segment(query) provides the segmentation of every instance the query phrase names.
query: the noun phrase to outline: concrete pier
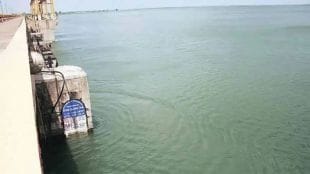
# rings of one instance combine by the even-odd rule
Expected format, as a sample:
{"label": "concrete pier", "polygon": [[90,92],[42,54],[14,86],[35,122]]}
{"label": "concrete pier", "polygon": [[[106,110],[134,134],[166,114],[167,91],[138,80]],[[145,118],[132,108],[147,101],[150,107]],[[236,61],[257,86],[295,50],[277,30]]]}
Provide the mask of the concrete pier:
{"label": "concrete pier", "polygon": [[[75,99],[80,100],[84,105],[86,109],[86,126],[79,126],[78,125],[79,120],[75,121],[72,125],[74,127],[70,134],[78,134],[80,133],[84,135],[88,133],[89,130],[93,129],[91,106],[87,76],[86,72],[80,67],[65,65],[67,66],[58,66],[52,70],[59,73],[53,73],[48,71],[42,72],[32,75],[32,79],[35,79],[36,88],[37,104],[38,122],[39,134],[44,137],[59,135],[63,135],[65,133],[67,137],[69,137],[69,133],[66,133],[64,114],[62,113],[62,109],[66,103],[70,100]],[[77,131],[82,127],[84,131]],[[55,103],[59,103],[56,106]]]}
{"label": "concrete pier", "polygon": [[26,32],[25,18],[21,17],[0,24],[0,96],[1,97],[0,104],[0,169],[0,174],[23,174],[25,173],[38,174],[42,173],[40,154],[35,116],[34,103],[31,80],[29,62],[28,50]]}

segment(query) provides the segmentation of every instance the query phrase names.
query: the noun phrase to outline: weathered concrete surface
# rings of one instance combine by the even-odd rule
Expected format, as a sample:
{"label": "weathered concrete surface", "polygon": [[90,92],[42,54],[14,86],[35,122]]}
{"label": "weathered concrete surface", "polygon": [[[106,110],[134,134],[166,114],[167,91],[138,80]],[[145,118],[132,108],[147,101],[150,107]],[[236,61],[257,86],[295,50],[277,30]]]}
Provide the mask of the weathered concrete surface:
{"label": "weathered concrete surface", "polygon": [[[64,132],[63,126],[64,122],[60,114],[50,113],[60,94],[64,83],[62,76],[58,73],[51,73],[43,72],[32,75],[35,80],[36,85],[37,99],[40,104],[38,107],[41,110],[37,113],[41,113],[42,123],[48,123],[44,125],[39,122],[39,127],[40,133],[46,136],[55,135],[62,135]],[[67,66],[59,66],[53,70],[59,72],[60,72],[64,75],[65,81],[65,87],[57,106],[55,108],[56,113],[60,113],[64,105],[68,100],[73,99],[78,99],[82,101],[85,105],[86,109],[87,121],[87,129],[85,133],[93,128],[91,106],[87,76],[84,70],[79,67],[65,65]],[[73,132],[78,134],[80,132],[72,131]],[[74,130],[78,130],[77,128]]]}
{"label": "weathered concrete surface", "polygon": [[14,35],[21,23],[23,18],[21,17],[19,17],[14,19],[6,21],[7,22],[0,23],[0,52],[4,50],[8,45]]}
{"label": "weathered concrete surface", "polygon": [[34,20],[30,18],[29,18],[27,22],[28,22],[28,27],[32,29],[33,31],[37,32],[42,33],[43,38],[43,42],[46,43],[51,43],[55,41],[55,36],[54,32],[57,25],[57,20],[55,19],[50,19],[38,20]]}
{"label": "weathered concrete surface", "polygon": [[[33,101],[32,88],[29,64],[28,52],[25,21],[23,20],[16,32],[14,26],[17,27],[22,19],[18,17],[18,19],[10,21],[14,23],[5,23],[1,24],[0,28],[2,32],[0,35],[0,40],[5,40],[11,37],[11,39],[6,47],[6,49],[0,52],[0,78],[1,82],[0,89],[0,120],[0,174],[23,174],[25,173],[38,174],[42,173],[36,125]],[[11,36],[12,32],[16,34],[12,38]]]}

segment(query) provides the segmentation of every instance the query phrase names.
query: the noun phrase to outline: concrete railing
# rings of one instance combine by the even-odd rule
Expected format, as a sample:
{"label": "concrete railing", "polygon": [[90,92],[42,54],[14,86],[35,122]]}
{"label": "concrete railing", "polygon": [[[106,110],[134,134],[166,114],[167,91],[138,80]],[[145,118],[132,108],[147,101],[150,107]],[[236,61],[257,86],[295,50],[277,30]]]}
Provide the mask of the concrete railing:
{"label": "concrete railing", "polygon": [[0,174],[23,174],[25,173],[38,174],[42,173],[37,131],[36,125],[35,112],[33,101],[31,78],[30,74],[28,50],[25,21],[23,18],[21,24],[6,48],[0,54],[0,120]]}

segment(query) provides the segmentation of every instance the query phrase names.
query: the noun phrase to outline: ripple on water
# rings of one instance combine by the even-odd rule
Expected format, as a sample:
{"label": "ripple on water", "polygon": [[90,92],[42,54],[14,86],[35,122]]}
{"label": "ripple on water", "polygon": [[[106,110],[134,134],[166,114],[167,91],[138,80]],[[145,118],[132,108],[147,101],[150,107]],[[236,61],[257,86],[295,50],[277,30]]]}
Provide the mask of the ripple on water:
{"label": "ripple on water", "polygon": [[[310,33],[308,34],[310,11],[306,6],[236,7],[155,9],[132,11],[71,15],[61,15],[59,20],[60,24],[57,29],[55,51],[62,64],[72,64],[82,66],[88,73],[95,129],[90,136],[79,139],[68,140],[67,144],[51,148],[50,161],[47,173],[227,173],[231,174],[264,173],[309,173],[310,154],[309,117],[309,69],[308,62]],[[83,23],[85,27],[74,27]]]}

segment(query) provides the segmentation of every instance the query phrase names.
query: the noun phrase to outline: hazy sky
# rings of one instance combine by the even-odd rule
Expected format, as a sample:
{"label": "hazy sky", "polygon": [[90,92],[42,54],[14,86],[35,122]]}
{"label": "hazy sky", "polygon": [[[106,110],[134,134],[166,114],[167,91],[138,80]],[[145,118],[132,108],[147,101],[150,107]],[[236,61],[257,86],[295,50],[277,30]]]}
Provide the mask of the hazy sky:
{"label": "hazy sky", "polygon": [[[191,6],[197,6],[220,5],[262,5],[285,4],[310,4],[310,0],[55,0],[56,6],[56,11],[71,11],[103,9],[125,9],[140,8],[163,7],[168,7]],[[1,0],[4,7],[4,11],[6,8],[8,12],[19,12],[24,11],[29,12],[29,0]]]}

